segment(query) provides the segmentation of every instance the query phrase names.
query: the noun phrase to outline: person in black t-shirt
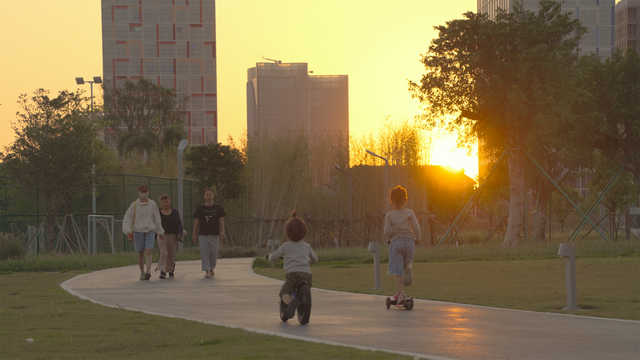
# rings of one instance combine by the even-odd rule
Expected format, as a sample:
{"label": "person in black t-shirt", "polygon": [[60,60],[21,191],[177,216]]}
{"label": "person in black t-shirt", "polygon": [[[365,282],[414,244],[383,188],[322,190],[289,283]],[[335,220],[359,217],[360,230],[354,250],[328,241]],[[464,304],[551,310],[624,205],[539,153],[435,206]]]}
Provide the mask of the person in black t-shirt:
{"label": "person in black t-shirt", "polygon": [[159,198],[163,208],[159,209],[161,221],[165,234],[164,239],[158,239],[158,245],[160,253],[158,264],[156,270],[160,270],[160,278],[165,279],[168,273],[169,278],[173,278],[175,269],[175,260],[178,241],[182,242],[183,231],[183,227],[180,215],[177,209],[171,208],[171,197],[165,193]]}
{"label": "person in black t-shirt", "polygon": [[[194,214],[195,221],[192,238],[192,244],[199,242],[202,262],[202,270],[206,272],[204,278],[213,278],[218,254],[219,237],[225,238],[224,220],[223,218],[226,214],[222,207],[213,203],[214,193],[210,188],[204,189],[203,197],[206,203],[198,207]],[[200,231],[198,235],[198,227]]]}

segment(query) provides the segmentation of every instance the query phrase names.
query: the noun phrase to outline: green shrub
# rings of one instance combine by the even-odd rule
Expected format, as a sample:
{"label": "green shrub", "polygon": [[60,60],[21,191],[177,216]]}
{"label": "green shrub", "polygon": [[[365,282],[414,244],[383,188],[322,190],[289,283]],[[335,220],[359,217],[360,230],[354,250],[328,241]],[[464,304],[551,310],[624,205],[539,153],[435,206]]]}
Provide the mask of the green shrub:
{"label": "green shrub", "polygon": [[257,249],[252,247],[219,247],[218,254],[219,258],[235,258],[250,257],[254,257],[258,255]]}
{"label": "green shrub", "polygon": [[26,254],[26,249],[22,245],[21,241],[18,237],[8,233],[0,233],[0,260],[15,259],[19,259],[23,258]]}

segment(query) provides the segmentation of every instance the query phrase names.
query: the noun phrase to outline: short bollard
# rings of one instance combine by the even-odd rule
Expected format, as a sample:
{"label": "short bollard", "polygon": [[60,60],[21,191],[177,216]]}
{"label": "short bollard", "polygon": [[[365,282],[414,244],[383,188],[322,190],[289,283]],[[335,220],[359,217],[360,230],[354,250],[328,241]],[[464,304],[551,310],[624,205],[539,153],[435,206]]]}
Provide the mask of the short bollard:
{"label": "short bollard", "polygon": [[274,240],[268,240],[267,245],[268,250],[271,252],[275,251],[274,250],[273,248],[275,243]]}
{"label": "short bollard", "polygon": [[373,252],[374,254],[374,289],[381,289],[380,268],[380,242],[369,242],[368,251]]}
{"label": "short bollard", "polygon": [[581,310],[577,306],[575,261],[575,244],[569,243],[560,244],[558,254],[559,256],[565,258],[565,268],[566,290],[566,307],[563,309],[570,310]]}

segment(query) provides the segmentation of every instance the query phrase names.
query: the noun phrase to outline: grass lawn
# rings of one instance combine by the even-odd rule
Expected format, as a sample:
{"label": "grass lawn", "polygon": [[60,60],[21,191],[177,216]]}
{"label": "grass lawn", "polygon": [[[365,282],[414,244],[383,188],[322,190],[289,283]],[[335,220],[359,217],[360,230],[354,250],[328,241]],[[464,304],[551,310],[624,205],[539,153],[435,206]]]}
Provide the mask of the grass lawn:
{"label": "grass lawn", "polygon": [[[446,261],[413,264],[413,285],[406,290],[406,294],[416,298],[515,309],[550,312],[634,320],[640,320],[640,257],[607,257],[580,259],[576,260],[577,302],[582,311],[567,311],[562,309],[566,304],[565,293],[564,260],[559,258],[553,259],[529,260]],[[373,264],[345,264],[335,263],[312,266],[313,286],[319,288],[360,293],[391,295],[396,291],[394,277],[386,274],[387,264],[381,264],[381,290],[373,290]],[[279,279],[284,279],[284,270],[257,267],[253,270],[259,274]]]}
{"label": "grass lawn", "polygon": [[[0,275],[0,359],[221,359],[407,359],[409,358],[381,352],[371,352],[337,346],[332,346],[282,338],[184,320],[150,315],[138,312],[103,307],[78,298],[64,291],[58,284],[83,272],[71,271],[61,273],[25,272]],[[32,343],[26,342],[27,338],[35,339]]]}

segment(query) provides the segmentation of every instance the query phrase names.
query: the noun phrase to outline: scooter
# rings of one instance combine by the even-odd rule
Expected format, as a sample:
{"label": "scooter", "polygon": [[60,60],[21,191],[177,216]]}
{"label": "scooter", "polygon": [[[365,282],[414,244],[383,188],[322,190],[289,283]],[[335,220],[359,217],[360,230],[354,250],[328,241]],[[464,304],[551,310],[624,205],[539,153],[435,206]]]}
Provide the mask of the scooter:
{"label": "scooter", "polygon": [[[404,304],[404,308],[407,310],[412,310],[414,306],[414,301],[413,297],[410,297],[405,300]],[[386,300],[386,305],[387,309],[389,309],[391,305],[397,305],[397,300],[389,297],[387,297]]]}

